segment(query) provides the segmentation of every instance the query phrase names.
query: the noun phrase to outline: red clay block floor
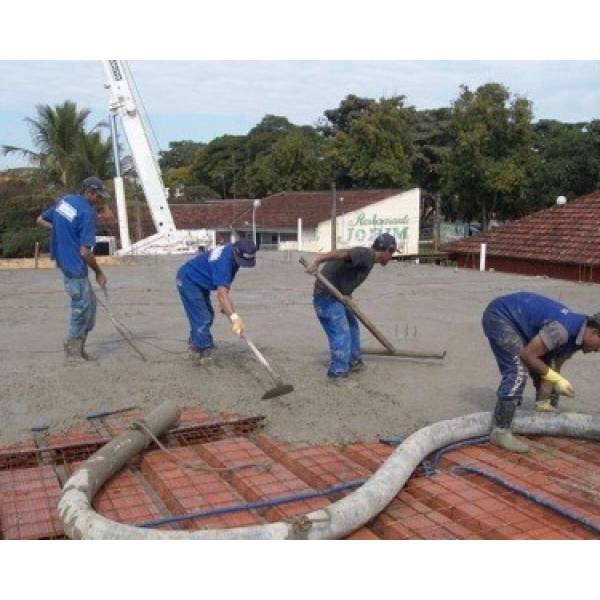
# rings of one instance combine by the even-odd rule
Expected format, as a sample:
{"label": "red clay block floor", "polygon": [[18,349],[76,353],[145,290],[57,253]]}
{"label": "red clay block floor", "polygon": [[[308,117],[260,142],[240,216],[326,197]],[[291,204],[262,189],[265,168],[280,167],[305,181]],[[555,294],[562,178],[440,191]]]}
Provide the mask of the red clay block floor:
{"label": "red clay block floor", "polygon": [[[103,487],[94,500],[96,510],[107,518],[131,525],[205,511],[215,513],[158,525],[163,529],[229,528],[295,518],[336,501],[370,476],[395,449],[383,442],[355,443],[342,448],[325,445],[290,444],[260,433],[265,419],[227,414],[208,414],[198,408],[185,408],[179,424],[161,439],[179,459],[196,466],[192,469],[184,467],[154,445],[124,468]],[[514,455],[484,442],[446,452],[432,470],[419,468],[385,510],[346,539],[599,539],[600,513],[600,443],[566,438],[530,437],[530,454]],[[65,537],[56,509],[63,484],[85,459],[142,414],[134,409],[122,413],[93,417],[67,433],[56,435],[43,431],[32,432],[32,438],[11,446],[0,447],[0,539],[60,539]],[[245,506],[301,493],[304,498],[268,506]],[[349,482],[347,489],[309,498],[303,496]],[[213,512],[235,505],[241,509],[233,512]],[[536,498],[526,497],[514,490],[515,486]],[[552,502],[559,510],[539,502]]]}

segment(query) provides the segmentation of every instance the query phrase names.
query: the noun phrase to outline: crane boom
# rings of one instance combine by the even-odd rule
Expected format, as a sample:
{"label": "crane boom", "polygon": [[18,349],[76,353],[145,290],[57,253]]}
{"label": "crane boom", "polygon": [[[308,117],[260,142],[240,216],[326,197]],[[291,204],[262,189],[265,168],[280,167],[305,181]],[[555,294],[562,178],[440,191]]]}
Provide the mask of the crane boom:
{"label": "crane boom", "polygon": [[138,105],[126,63],[119,60],[104,60],[103,65],[107,82],[106,86],[110,91],[109,109],[113,118],[119,118],[131,152],[138,177],[141,183],[156,231],[155,235],[129,246],[128,234],[122,235],[128,229],[126,225],[127,216],[123,196],[121,203],[117,197],[118,217],[121,230],[122,252],[127,253],[139,250],[153,253],[188,252],[193,251],[192,246],[199,243],[211,243],[207,230],[189,231],[177,230],[169,205],[159,166],[153,152]]}

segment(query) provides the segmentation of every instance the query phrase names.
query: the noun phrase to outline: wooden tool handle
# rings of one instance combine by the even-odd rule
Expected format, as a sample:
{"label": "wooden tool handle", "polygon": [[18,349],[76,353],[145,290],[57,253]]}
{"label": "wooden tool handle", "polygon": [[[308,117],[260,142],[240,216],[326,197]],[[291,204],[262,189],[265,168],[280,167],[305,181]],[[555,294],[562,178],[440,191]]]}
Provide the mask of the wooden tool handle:
{"label": "wooden tool handle", "polygon": [[[350,298],[342,294],[330,281],[317,271],[313,274],[322,285],[336,298],[345,304],[374,336],[390,353],[394,354],[396,351],[393,345],[362,312],[356,303]],[[306,269],[309,265],[304,257],[300,257],[299,261]]]}

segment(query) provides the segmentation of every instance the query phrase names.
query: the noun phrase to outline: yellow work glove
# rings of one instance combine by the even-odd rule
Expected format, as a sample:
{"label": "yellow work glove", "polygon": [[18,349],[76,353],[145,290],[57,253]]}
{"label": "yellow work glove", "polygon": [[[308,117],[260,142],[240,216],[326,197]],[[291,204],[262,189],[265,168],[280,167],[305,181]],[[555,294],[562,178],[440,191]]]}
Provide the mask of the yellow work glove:
{"label": "yellow work glove", "polygon": [[570,397],[574,397],[575,392],[570,382],[555,371],[549,368],[546,374],[542,376],[543,379],[553,384],[553,387],[555,391],[562,395]]}
{"label": "yellow work glove", "polygon": [[245,329],[244,323],[240,316],[236,313],[233,313],[230,318],[232,325],[232,332],[237,335],[241,336]]}

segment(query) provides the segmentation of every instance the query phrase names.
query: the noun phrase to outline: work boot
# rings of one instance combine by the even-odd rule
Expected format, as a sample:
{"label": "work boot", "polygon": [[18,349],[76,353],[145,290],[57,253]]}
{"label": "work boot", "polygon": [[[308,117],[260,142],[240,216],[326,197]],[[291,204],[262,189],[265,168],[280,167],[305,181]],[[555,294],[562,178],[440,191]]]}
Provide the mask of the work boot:
{"label": "work boot", "polygon": [[552,404],[552,400],[549,398],[544,398],[546,399],[536,400],[535,406],[535,410],[538,412],[555,413],[559,410]]}
{"label": "work boot", "polygon": [[201,350],[190,344],[188,347],[189,351],[189,355],[194,365],[200,366],[204,365],[211,364],[213,360],[212,352],[212,348],[208,348]]}
{"label": "work boot", "polygon": [[363,371],[367,369],[367,365],[361,360],[363,359],[355,359],[350,361],[350,371],[353,373],[358,373]]}
{"label": "work boot", "polygon": [[499,399],[496,405],[493,418],[493,426],[490,435],[490,442],[509,451],[519,453],[526,453],[529,449],[528,444],[520,438],[513,435],[511,428],[516,408],[515,400],[509,400]]}
{"label": "work boot", "polygon": [[90,354],[85,350],[85,346],[87,339],[87,334],[83,337],[81,347],[81,354],[83,358],[87,361],[93,361],[97,360],[97,358],[94,354]]}
{"label": "work boot", "polygon": [[67,364],[76,364],[85,362],[85,359],[82,353],[83,342],[83,338],[74,338],[64,342],[65,355]]}

